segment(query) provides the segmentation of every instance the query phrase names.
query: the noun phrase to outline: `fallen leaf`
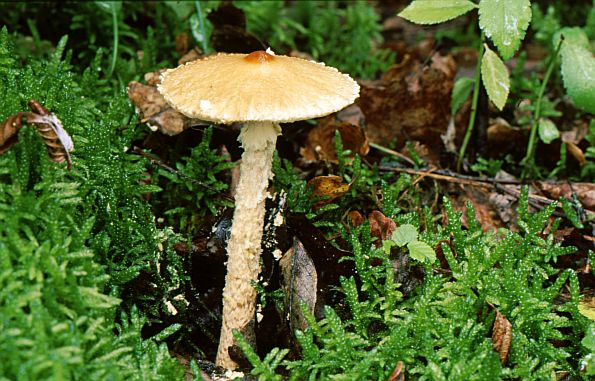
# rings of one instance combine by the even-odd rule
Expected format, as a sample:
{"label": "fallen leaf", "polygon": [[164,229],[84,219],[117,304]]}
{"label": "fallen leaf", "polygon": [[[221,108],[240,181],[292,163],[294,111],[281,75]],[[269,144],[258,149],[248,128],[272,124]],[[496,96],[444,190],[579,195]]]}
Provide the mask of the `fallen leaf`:
{"label": "fallen leaf", "polygon": [[512,326],[505,316],[500,313],[500,311],[496,311],[496,316],[493,327],[492,339],[493,343],[493,347],[495,351],[499,353],[500,360],[502,364],[506,364],[508,357],[512,336]]}
{"label": "fallen leaf", "polygon": [[304,246],[311,257],[314,263],[318,273],[319,289],[322,289],[324,285],[333,284],[338,284],[341,276],[347,276],[352,275],[355,270],[353,261],[340,260],[353,254],[349,251],[341,249],[332,244],[318,228],[302,214],[288,213],[286,217],[286,223],[290,233],[298,238]]}
{"label": "fallen leaf", "polygon": [[202,58],[205,55],[196,47],[192,49],[191,49],[178,60],[178,65],[182,65],[189,62]]}
{"label": "fallen leaf", "polygon": [[353,210],[348,213],[347,217],[348,217],[353,227],[356,227],[360,225],[364,222],[364,218],[359,211]]}
{"label": "fallen leaf", "polygon": [[317,297],[318,278],[314,263],[306,251],[303,245],[298,239],[294,239],[294,244],[283,256],[279,262],[282,280],[282,286],[284,293],[286,317],[289,321],[291,332],[297,329],[302,330],[308,327],[308,324],[301,307],[302,302],[313,315],[314,313]]}
{"label": "fallen leaf", "polygon": [[22,122],[25,117],[31,113],[25,112],[20,112],[14,114],[10,116],[1,123],[0,124],[0,154],[2,154],[12,147],[18,140],[18,132],[22,126]]}
{"label": "fallen leaf", "polygon": [[370,232],[372,236],[379,238],[379,241],[375,241],[377,246],[381,245],[381,241],[389,239],[395,230],[396,228],[396,223],[391,219],[385,216],[382,212],[375,210],[368,215],[368,219],[370,224]]}
{"label": "fallen leaf", "polygon": [[459,187],[461,193],[452,198],[455,210],[463,211],[462,220],[464,226],[469,226],[469,222],[467,218],[467,203],[470,202],[475,212],[475,217],[481,225],[484,231],[494,230],[507,225],[503,218],[513,218],[506,216],[500,216],[500,212],[505,213],[515,209],[510,207],[512,202],[517,201],[512,197],[503,197],[498,193],[489,191],[488,188],[472,186],[462,185]]}
{"label": "fallen leaf", "polygon": [[316,198],[323,198],[315,203],[315,207],[319,207],[331,203],[332,201],[346,193],[350,188],[350,184],[345,184],[340,176],[329,175],[327,176],[316,176],[307,183],[308,187],[312,189],[312,196]]}
{"label": "fallen leaf", "polygon": [[309,132],[304,145],[300,150],[300,153],[305,160],[310,161],[316,161],[320,160],[332,162],[337,162],[337,155],[335,147],[335,132],[339,131],[344,149],[352,152],[352,156],[357,153],[361,156],[366,156],[369,150],[368,138],[364,129],[357,125],[346,122],[336,123],[333,118],[326,118],[319,121],[317,125]]}
{"label": "fallen leaf", "polygon": [[31,112],[19,112],[10,116],[0,124],[0,154],[4,153],[13,145],[17,142],[18,138],[17,134],[22,126],[24,120],[29,124],[34,126],[46,145],[50,159],[54,162],[58,163],[67,162],[69,171],[72,167],[72,163],[70,153],[74,147],[73,142],[70,136],[63,127],[61,122],[56,115],[50,112],[38,102],[31,99],[28,103]]}
{"label": "fallen leaf", "polygon": [[580,166],[584,166],[587,162],[587,161],[583,152],[577,145],[571,142],[565,142],[568,152],[576,159]]}
{"label": "fallen leaf", "polygon": [[405,374],[403,370],[404,369],[404,365],[403,361],[398,361],[396,367],[387,380],[388,381],[405,381]]}
{"label": "fallen leaf", "polygon": [[128,95],[141,117],[141,121],[148,124],[153,129],[157,130],[166,135],[172,136],[180,133],[193,124],[193,119],[188,118],[175,110],[169,106],[162,95],[158,91],[156,85],[155,74],[146,76],[153,85],[145,85],[135,81],[130,82],[128,86]]}
{"label": "fallen leaf", "polygon": [[538,182],[540,181],[534,183],[535,186],[548,197],[555,200],[562,197],[567,199],[572,200],[574,194],[584,207],[589,210],[595,211],[595,183],[577,183],[559,182],[555,183],[547,182]]}
{"label": "fallen leaf", "polygon": [[595,297],[583,297],[581,301],[579,302],[578,309],[581,314],[591,320],[595,321]]}
{"label": "fallen leaf", "polygon": [[520,128],[512,126],[503,118],[496,118],[491,123],[487,130],[487,153],[489,157],[500,158],[512,152],[523,152],[526,147],[526,138]]}
{"label": "fallen leaf", "polygon": [[357,103],[364,112],[366,120],[366,131],[371,141],[385,146],[389,142],[396,141],[398,150],[405,145],[406,140],[417,140],[439,151],[442,146],[440,135],[446,131],[450,117],[450,100],[456,69],[456,64],[453,57],[436,54],[432,56],[430,65],[424,65],[406,56],[401,62],[392,66],[379,81],[362,81],[360,97]]}

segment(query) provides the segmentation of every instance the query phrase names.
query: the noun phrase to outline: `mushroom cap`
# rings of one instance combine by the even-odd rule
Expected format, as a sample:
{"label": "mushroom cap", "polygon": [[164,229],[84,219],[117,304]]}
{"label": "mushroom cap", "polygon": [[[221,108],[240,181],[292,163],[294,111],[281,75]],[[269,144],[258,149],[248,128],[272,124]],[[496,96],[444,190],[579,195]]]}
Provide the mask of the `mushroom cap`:
{"label": "mushroom cap", "polygon": [[294,57],[272,55],[263,51],[259,51],[249,54],[220,54],[187,63],[174,69],[167,70],[162,74],[161,83],[158,88],[169,104],[186,116],[218,123],[247,122],[263,121],[280,123],[320,117],[339,110],[352,103],[359,96],[359,86],[351,77],[323,64]]}

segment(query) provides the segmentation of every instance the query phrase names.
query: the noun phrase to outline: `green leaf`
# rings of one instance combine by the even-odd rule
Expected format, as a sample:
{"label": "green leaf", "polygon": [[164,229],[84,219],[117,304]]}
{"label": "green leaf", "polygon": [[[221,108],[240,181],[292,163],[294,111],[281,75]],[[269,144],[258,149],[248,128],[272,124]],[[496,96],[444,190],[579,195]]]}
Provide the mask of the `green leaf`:
{"label": "green leaf", "polygon": [[538,125],[538,131],[540,139],[546,144],[548,144],[559,137],[560,135],[559,131],[554,123],[550,119],[544,118],[540,118]]}
{"label": "green leaf", "polygon": [[410,257],[421,262],[426,260],[431,263],[436,260],[436,254],[432,247],[426,243],[418,240],[415,240],[407,244],[407,249],[408,247],[410,253]]}
{"label": "green leaf", "polygon": [[452,91],[451,100],[451,115],[455,115],[456,113],[465,102],[468,98],[471,93],[474,84],[474,80],[470,78],[466,77],[459,77],[454,84]]}
{"label": "green leaf", "polygon": [[585,33],[579,28],[564,28],[554,36],[554,41],[557,45],[561,35],[565,37],[562,43],[560,52],[562,61],[561,69],[564,85],[569,95],[577,107],[585,111],[595,114],[595,59],[589,49],[589,42]]}
{"label": "green leaf", "polygon": [[482,0],[479,5],[479,23],[480,27],[487,37],[492,40],[505,60],[510,59],[515,53],[524,37],[526,29],[527,29],[531,20],[531,8],[530,0]]}
{"label": "green leaf", "polygon": [[417,239],[418,234],[416,227],[410,224],[405,224],[396,228],[391,237],[391,240],[394,241],[397,246],[401,247]]}
{"label": "green leaf", "polygon": [[482,80],[487,92],[489,98],[496,106],[500,110],[502,110],[506,102],[508,96],[510,85],[510,81],[508,71],[503,62],[497,54],[485,46],[485,52],[482,58],[481,71]]}
{"label": "green leaf", "polygon": [[595,352],[595,322],[592,322],[587,329],[584,337],[580,343],[592,352]]}
{"label": "green leaf", "polygon": [[450,20],[461,15],[466,13],[477,6],[473,2],[466,0],[415,0],[397,15],[412,22],[420,24],[435,24]]}

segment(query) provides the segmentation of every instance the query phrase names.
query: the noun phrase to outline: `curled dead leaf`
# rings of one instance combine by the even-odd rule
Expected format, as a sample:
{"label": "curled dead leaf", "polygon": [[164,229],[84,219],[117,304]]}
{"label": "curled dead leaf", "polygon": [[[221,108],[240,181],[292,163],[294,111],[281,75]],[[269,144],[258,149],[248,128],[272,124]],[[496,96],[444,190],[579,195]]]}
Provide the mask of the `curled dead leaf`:
{"label": "curled dead leaf", "polygon": [[43,139],[48,151],[51,160],[57,163],[67,162],[69,171],[72,167],[72,163],[70,153],[74,147],[73,142],[70,136],[63,127],[61,122],[56,115],[52,113],[35,100],[31,100],[28,104],[32,112],[19,112],[10,116],[0,124],[0,154],[4,153],[13,145],[17,142],[17,134],[22,126],[23,120],[30,124],[34,125],[38,133]]}
{"label": "curled dead leaf", "polygon": [[20,112],[12,115],[3,121],[0,125],[0,154],[2,154],[12,147],[16,143],[18,139],[18,132],[22,126],[22,121],[29,113],[24,112]]}
{"label": "curled dead leaf", "polygon": [[356,227],[363,223],[365,219],[364,218],[360,212],[355,210],[353,210],[348,213],[347,217],[348,217],[353,227]]}
{"label": "curled dead leaf", "polygon": [[505,316],[500,313],[500,311],[496,311],[496,316],[493,327],[492,339],[493,343],[493,347],[495,351],[499,353],[500,360],[502,364],[506,364],[508,357],[512,336],[512,326]]}
{"label": "curled dead leaf", "polygon": [[580,166],[584,166],[587,162],[587,161],[583,152],[575,143],[569,142],[565,142],[568,151],[571,155],[573,157],[576,159]]}
{"label": "curled dead leaf", "polygon": [[370,229],[371,235],[380,239],[376,242],[376,246],[381,245],[381,241],[389,239],[396,228],[396,223],[391,219],[385,216],[382,212],[375,210],[368,215],[368,219],[370,224]]}
{"label": "curled dead leaf", "polygon": [[350,188],[350,184],[345,184],[340,176],[329,175],[327,176],[317,176],[310,180],[307,184],[312,190],[312,196],[316,198],[324,198],[316,203],[314,207],[319,207],[330,203],[347,192]]}
{"label": "curled dead leaf", "polygon": [[395,368],[387,380],[388,381],[405,381],[404,365],[404,361],[398,361]]}

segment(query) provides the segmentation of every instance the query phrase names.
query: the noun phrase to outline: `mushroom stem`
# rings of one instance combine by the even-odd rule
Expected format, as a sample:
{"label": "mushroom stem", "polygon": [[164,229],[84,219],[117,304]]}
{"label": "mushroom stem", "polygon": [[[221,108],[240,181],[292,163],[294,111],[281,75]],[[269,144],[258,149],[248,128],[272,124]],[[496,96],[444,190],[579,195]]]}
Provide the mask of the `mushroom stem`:
{"label": "mushroom stem", "polygon": [[235,195],[235,208],[231,233],[227,248],[227,268],[226,283],[223,293],[223,314],[221,332],[216,361],[216,365],[229,369],[235,369],[238,365],[229,357],[228,348],[234,344],[232,330],[237,329],[245,336],[254,337],[253,322],[255,313],[256,291],[252,283],[257,281],[260,265],[261,243],[265,212],[265,203],[269,181],[273,176],[271,168],[277,137],[282,131],[277,123],[267,122],[251,122],[245,124],[240,133],[239,139],[244,150],[240,167],[240,179]]}

